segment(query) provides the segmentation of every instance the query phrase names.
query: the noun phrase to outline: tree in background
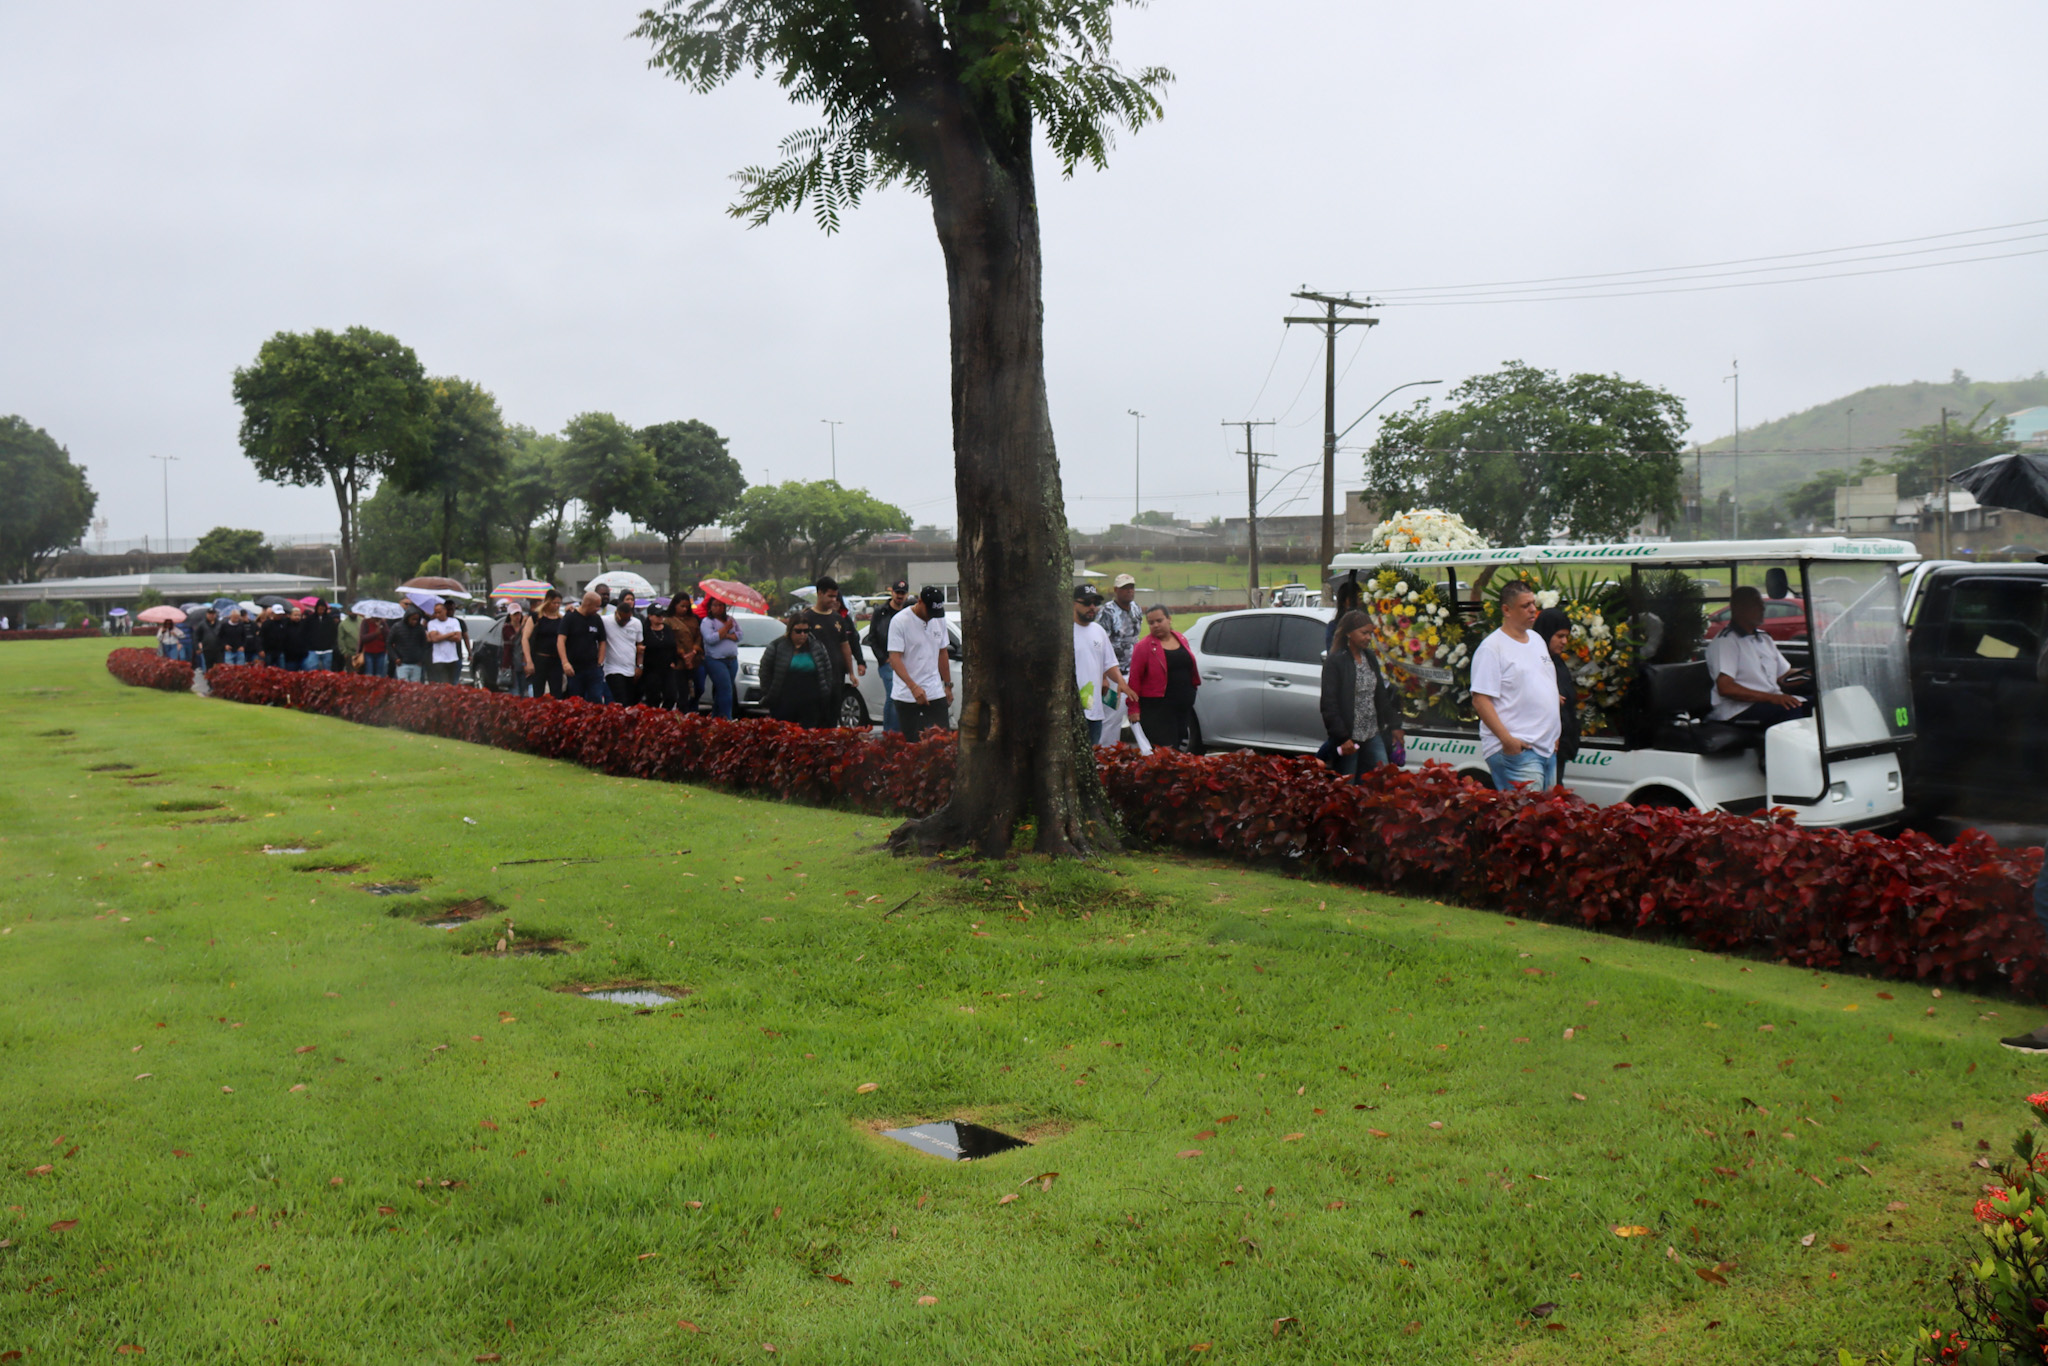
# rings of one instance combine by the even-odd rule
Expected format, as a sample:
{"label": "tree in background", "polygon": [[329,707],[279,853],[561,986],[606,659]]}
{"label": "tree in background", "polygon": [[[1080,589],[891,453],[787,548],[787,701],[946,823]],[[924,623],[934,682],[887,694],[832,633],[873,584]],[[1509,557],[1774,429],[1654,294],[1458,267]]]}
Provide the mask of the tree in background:
{"label": "tree in background", "polygon": [[754,485],[744,491],[730,520],[734,543],[739,547],[759,555],[769,578],[779,584],[796,559],[796,544],[801,538],[799,501],[792,491],[797,484]]}
{"label": "tree in background", "polygon": [[727,440],[702,421],[688,420],[658,424],[640,429],[636,437],[653,457],[653,475],[645,496],[628,511],[635,521],[663,538],[667,548],[670,592],[678,591],[682,584],[682,546],[689,536],[702,527],[716,523],[734,509],[747,486],[740,465],[727,451]]}
{"label": "tree in background", "polygon": [[[471,381],[451,377],[428,380],[433,397],[432,431],[426,444],[392,464],[390,477],[403,492],[435,496],[440,505],[439,574],[448,574],[460,500],[466,495],[483,502],[504,473],[508,459],[506,431],[497,401],[490,393]],[[488,562],[488,520],[480,518],[486,543],[478,549]]]}
{"label": "tree in background", "polygon": [[1991,405],[1987,404],[1965,423],[1952,418],[1946,425],[1938,422],[1901,431],[1898,452],[1882,465],[1884,470],[1899,475],[1899,494],[1904,498],[1942,490],[1947,477],[1990,457],[2019,449],[2011,436],[2011,420],[2001,417],[1985,422]]}
{"label": "tree in background", "polygon": [[564,486],[582,507],[575,534],[577,546],[594,550],[602,571],[608,568],[611,516],[630,512],[647,497],[654,475],[654,459],[632,430],[610,413],[591,412],[577,415],[565,426],[561,465]]}
{"label": "tree in background", "polygon": [[419,566],[438,551],[440,503],[433,495],[407,493],[393,480],[387,479],[362,503],[358,516],[358,557],[362,571],[375,577],[383,585],[395,585],[419,574]]}
{"label": "tree in background", "polygon": [[541,434],[521,424],[508,428],[509,461],[494,503],[498,526],[507,532],[516,558],[532,575],[551,582],[559,568],[559,542],[568,504],[573,501],[560,474],[560,457],[564,443],[559,436]]}
{"label": "tree in background", "polygon": [[356,594],[356,520],[359,504],[374,481],[399,463],[423,459],[433,432],[433,395],[415,353],[392,337],[359,326],[343,332],[279,333],[262,345],[254,365],[235,370],[232,392],[243,413],[239,436],[241,447],[264,480],[297,486],[328,485],[335,496],[340,520],[340,560],[343,583],[351,600]]}
{"label": "tree in background", "polygon": [[1446,395],[1440,410],[1428,398],[1387,419],[1365,460],[1368,501],[1388,510],[1427,506],[1453,511],[1499,546],[1542,543],[1558,532],[1575,541],[1618,541],[1646,517],[1673,518],[1678,508],[1681,470],[1678,439],[1687,427],[1682,400],[1669,392],[1616,376],[1581,374],[1566,378],[1515,361],[1497,373],[1473,377]]}
{"label": "tree in background", "polygon": [[273,567],[274,556],[261,531],[215,527],[204,534],[183,561],[183,571],[194,573],[242,573],[266,571]]}
{"label": "tree in background", "polygon": [[965,650],[975,663],[967,678],[952,799],[940,812],[897,828],[891,844],[933,850],[971,843],[987,856],[1008,850],[1020,820],[1031,818],[1039,850],[1063,855],[1116,846],[1115,826],[1084,743],[1072,674],[1069,561],[1061,484],[1044,378],[1042,270],[1033,145],[1042,129],[1064,173],[1082,162],[1103,166],[1116,124],[1136,128],[1160,114],[1157,93],[1171,77],[1157,67],[1126,74],[1110,58],[1112,0],[929,5],[918,0],[664,0],[634,31],[654,44],[651,65],[705,92],[742,73],[773,76],[798,103],[821,106],[823,125],[788,136],[778,165],[744,169],[734,214],[755,223],[807,207],[828,232],[869,187],[901,182],[929,196],[947,274],[951,338],[951,386]]}
{"label": "tree in background", "polygon": [[77,543],[89,526],[97,499],[81,467],[71,461],[67,450],[42,429],[17,416],[0,417],[0,577],[22,582],[38,580],[59,553]]}

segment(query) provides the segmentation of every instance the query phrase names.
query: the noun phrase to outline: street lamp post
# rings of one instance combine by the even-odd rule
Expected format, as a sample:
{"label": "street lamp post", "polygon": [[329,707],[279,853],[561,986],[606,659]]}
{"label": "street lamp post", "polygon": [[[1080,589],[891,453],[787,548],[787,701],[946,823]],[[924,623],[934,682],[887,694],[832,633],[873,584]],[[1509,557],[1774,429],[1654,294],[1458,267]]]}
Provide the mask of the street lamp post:
{"label": "street lamp post", "polygon": [[828,430],[830,434],[831,477],[836,483],[836,427],[844,424],[842,420],[819,419],[828,426]]}
{"label": "street lamp post", "polygon": [[163,506],[164,546],[165,552],[169,553],[168,490],[168,464],[181,458],[174,456],[153,455],[149,458],[160,462],[163,473]]}
{"label": "street lamp post", "polygon": [[1141,512],[1140,478],[1142,422],[1145,415],[1133,408],[1126,411],[1134,418],[1134,503],[1133,526],[1137,525],[1137,519]]}

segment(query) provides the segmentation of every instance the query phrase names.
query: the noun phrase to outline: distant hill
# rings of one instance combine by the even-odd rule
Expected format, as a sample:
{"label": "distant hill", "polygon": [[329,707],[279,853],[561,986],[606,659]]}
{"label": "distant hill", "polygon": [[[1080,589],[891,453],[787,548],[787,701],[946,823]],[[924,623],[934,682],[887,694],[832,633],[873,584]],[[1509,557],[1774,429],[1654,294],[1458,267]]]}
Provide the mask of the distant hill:
{"label": "distant hill", "polygon": [[[1958,372],[1947,382],[1920,381],[1874,386],[1812,408],[1748,428],[1741,433],[1742,501],[1745,505],[1782,495],[1826,468],[1851,469],[1865,456],[1882,459],[1901,431],[1938,422],[1944,407],[1968,420],[1989,402],[1992,417],[2048,402],[2048,372],[2015,381],[1975,381]],[[1708,500],[1733,483],[1735,460],[1726,454],[1734,445],[1731,437],[1703,444],[1702,471]]]}

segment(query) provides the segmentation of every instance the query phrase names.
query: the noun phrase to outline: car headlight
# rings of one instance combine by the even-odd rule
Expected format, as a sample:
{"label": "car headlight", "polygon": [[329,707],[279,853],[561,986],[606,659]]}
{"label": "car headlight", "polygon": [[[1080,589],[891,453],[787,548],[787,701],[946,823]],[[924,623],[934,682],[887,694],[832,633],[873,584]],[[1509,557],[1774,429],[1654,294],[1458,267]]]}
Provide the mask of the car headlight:
{"label": "car headlight", "polygon": [[745,677],[754,677],[758,675],[758,666],[754,664],[743,664],[740,669],[740,674]]}

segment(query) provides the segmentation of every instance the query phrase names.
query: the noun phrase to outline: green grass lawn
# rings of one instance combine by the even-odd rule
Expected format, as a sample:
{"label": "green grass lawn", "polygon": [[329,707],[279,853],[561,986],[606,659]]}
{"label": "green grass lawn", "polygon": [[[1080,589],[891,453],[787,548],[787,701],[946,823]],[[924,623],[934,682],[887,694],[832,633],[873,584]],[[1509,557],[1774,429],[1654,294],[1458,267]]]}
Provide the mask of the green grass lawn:
{"label": "green grass lawn", "polygon": [[[0,1149],[0,1347],[35,1363],[114,1360],[129,1345],[160,1362],[766,1361],[927,1362],[1832,1362],[1834,1346],[1883,1346],[1947,1296],[1941,1280],[1966,1239],[1979,1139],[2003,1149],[2046,1068],[1994,1045],[2040,1012],[2004,1001],[1748,963],[1171,855],[1088,866],[929,867],[876,852],[886,821],[591,774],[566,765],[303,715],[117,686],[89,642],[0,644],[0,887]],[[1032,1139],[1033,1147],[953,1165],[878,1137],[884,1125],[968,1115]],[[564,989],[617,981],[688,991],[645,1014]],[[495,952],[500,938],[573,947],[550,957]],[[483,914],[453,932],[424,926],[464,903]],[[419,892],[380,898],[361,886],[403,881]]]}

